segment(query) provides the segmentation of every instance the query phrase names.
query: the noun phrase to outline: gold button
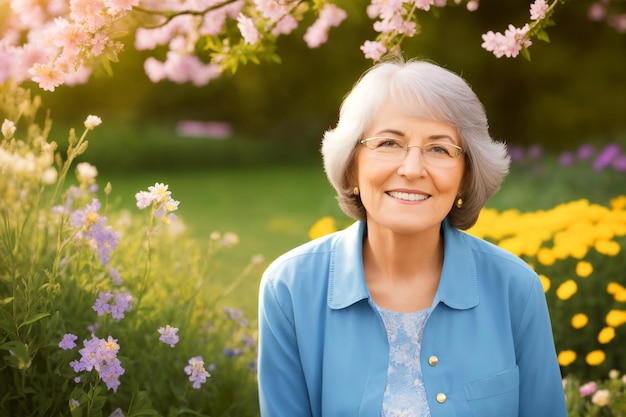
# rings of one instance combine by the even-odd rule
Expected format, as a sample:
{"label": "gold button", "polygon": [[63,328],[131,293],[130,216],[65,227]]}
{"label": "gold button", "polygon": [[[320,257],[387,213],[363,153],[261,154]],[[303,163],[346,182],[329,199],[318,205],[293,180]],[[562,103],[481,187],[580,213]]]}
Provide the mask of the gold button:
{"label": "gold button", "polygon": [[428,361],[429,365],[433,366],[437,365],[439,360],[438,357],[433,355],[428,358]]}
{"label": "gold button", "polygon": [[442,403],[444,403],[445,402],[447,398],[445,394],[443,393],[438,393],[436,397],[437,402]]}

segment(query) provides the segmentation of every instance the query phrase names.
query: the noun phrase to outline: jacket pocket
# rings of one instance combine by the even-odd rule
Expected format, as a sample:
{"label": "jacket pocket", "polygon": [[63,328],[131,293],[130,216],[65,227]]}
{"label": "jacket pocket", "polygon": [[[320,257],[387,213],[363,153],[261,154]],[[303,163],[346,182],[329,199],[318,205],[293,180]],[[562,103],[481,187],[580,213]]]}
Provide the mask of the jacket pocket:
{"label": "jacket pocket", "polygon": [[463,387],[466,398],[473,415],[477,417],[502,416],[517,416],[519,405],[519,369],[516,367],[487,377],[465,383]]}

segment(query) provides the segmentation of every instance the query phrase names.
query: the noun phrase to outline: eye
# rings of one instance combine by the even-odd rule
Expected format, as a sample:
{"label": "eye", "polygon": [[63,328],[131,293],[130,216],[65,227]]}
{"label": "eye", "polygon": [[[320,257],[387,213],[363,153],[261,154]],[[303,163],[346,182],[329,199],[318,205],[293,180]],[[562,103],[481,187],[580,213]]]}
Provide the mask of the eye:
{"label": "eye", "polygon": [[389,138],[380,138],[376,143],[376,148],[404,148],[404,143],[401,141],[397,139]]}
{"label": "eye", "polygon": [[453,152],[453,147],[446,144],[440,143],[432,143],[427,145],[425,149],[427,152],[439,155],[452,156]]}

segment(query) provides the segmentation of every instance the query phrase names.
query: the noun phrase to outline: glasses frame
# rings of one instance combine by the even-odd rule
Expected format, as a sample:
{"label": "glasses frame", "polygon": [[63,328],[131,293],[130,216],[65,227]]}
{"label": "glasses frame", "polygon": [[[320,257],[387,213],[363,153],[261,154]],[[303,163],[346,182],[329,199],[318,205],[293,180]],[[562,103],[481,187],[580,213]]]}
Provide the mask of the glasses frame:
{"label": "glasses frame", "polygon": [[[456,149],[455,153],[450,155],[450,160],[455,159],[465,154],[465,151],[458,145],[447,142],[432,142],[428,145],[435,145],[439,144],[442,145],[451,146]],[[400,139],[387,136],[375,136],[366,138],[359,141],[359,143],[366,148],[373,151],[378,148],[371,148],[366,144],[369,142],[376,139],[388,139],[396,141],[405,142]],[[406,143],[403,149],[405,152],[405,158],[410,148],[418,148],[423,157],[425,151],[423,146],[417,145],[410,145]]]}

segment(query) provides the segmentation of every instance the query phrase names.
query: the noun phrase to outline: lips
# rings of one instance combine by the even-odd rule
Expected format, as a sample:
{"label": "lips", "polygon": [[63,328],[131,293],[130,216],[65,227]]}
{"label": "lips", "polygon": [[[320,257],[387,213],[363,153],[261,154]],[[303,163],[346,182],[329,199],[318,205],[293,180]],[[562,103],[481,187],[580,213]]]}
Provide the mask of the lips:
{"label": "lips", "polygon": [[417,193],[400,192],[394,191],[390,191],[386,193],[392,197],[400,200],[407,201],[423,201],[429,198],[430,196],[425,194]]}

